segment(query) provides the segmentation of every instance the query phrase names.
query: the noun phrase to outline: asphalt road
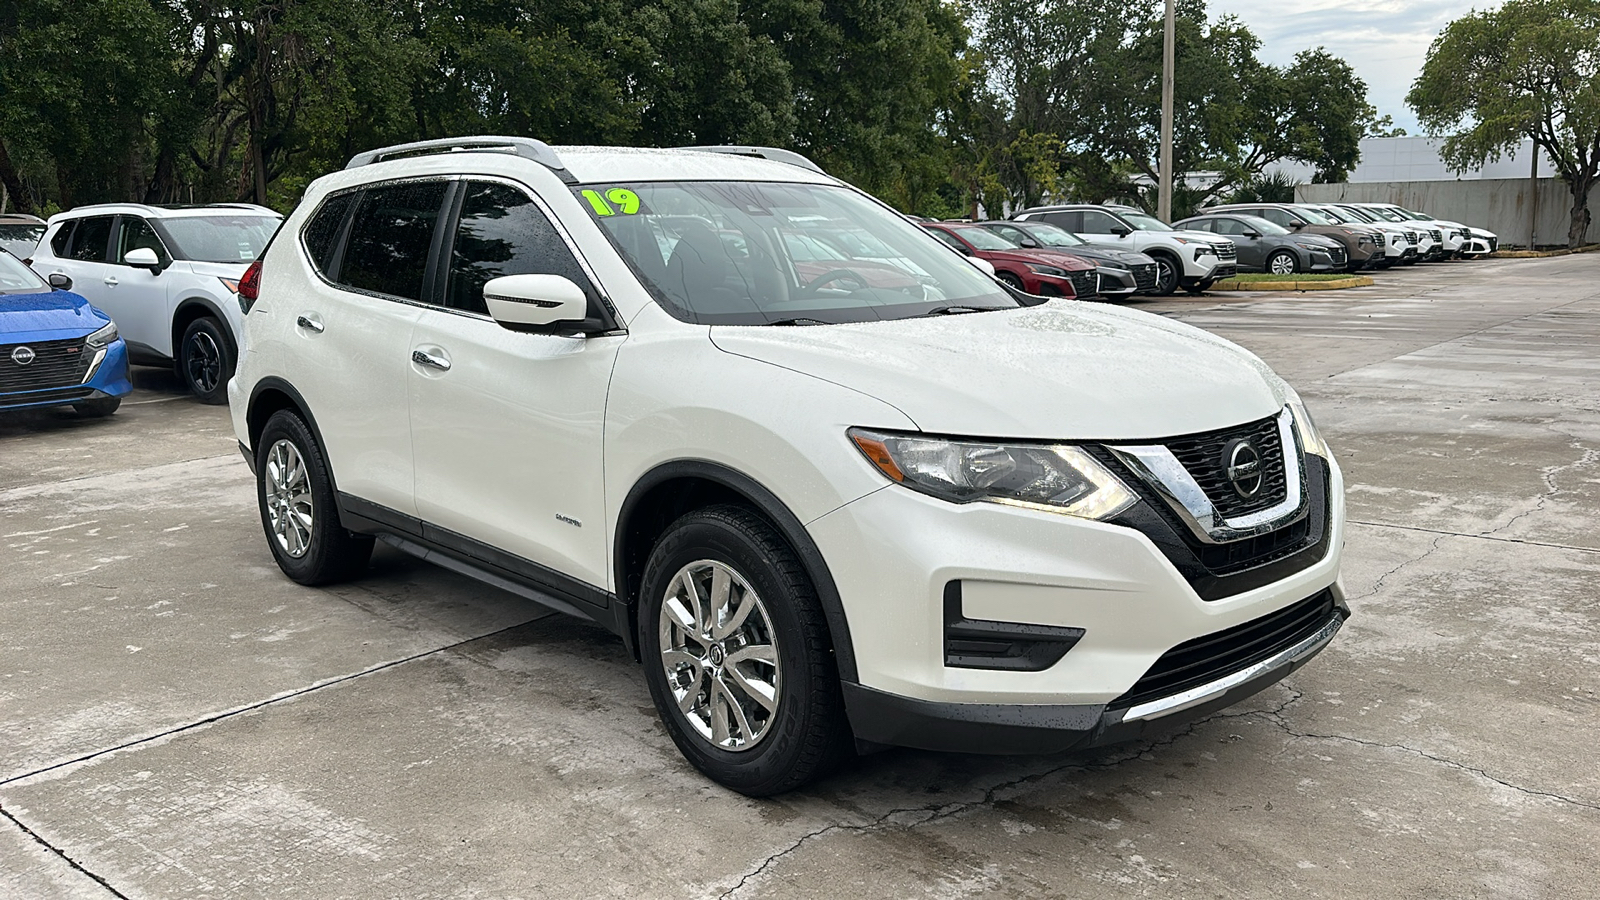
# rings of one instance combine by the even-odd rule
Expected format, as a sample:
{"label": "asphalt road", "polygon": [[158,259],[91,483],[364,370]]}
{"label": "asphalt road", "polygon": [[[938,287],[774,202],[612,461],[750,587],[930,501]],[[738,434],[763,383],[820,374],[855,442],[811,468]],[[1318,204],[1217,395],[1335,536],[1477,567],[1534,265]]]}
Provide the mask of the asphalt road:
{"label": "asphalt road", "polygon": [[67,413],[0,417],[0,897],[629,897],[924,897],[1567,898],[1600,896],[1600,637],[1600,256],[1446,264],[1380,275],[1376,287],[1342,292],[1214,297],[1146,305],[1244,343],[1300,388],[1332,441],[1350,483],[1345,581],[1355,615],[1331,648],[1279,687],[1160,739],[1091,757],[983,758],[896,750],[867,758],[812,790],[760,802],[716,788],[686,766],[658,724],[642,679],[614,637],[379,547],[370,577],[329,591],[300,588],[277,573],[257,522],[250,474],[236,452],[225,409],[197,405],[162,371],[137,370],[138,391],[110,421],[80,422]]}

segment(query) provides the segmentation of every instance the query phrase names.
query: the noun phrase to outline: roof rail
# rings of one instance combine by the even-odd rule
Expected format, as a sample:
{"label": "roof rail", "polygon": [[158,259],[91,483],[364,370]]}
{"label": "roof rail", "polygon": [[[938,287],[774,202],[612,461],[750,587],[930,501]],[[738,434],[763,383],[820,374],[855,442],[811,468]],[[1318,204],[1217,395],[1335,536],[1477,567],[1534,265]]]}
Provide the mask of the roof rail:
{"label": "roof rail", "polygon": [[719,145],[717,146],[694,146],[678,148],[689,150],[753,157],[794,165],[821,174],[827,174],[820,166],[808,158],[798,153],[778,148],[742,145]]}
{"label": "roof rail", "polygon": [[352,169],[379,162],[407,157],[458,152],[493,152],[514,154],[541,164],[550,169],[567,184],[574,184],[577,180],[566,168],[553,148],[545,142],[530,138],[510,136],[474,136],[470,137],[438,139],[402,144],[359,153],[350,159],[345,168]]}

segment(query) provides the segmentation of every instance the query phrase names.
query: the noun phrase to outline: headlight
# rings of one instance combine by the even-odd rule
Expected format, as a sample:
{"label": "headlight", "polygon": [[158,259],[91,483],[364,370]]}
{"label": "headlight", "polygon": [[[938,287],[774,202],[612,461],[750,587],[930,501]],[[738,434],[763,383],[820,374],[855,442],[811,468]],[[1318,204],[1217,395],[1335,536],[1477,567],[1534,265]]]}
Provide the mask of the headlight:
{"label": "headlight", "polygon": [[1065,270],[1048,265],[1028,263],[1027,266],[1030,270],[1038,274],[1057,277],[1064,277],[1068,274]]}
{"label": "headlight", "polygon": [[1406,243],[1404,235],[1396,234],[1391,236],[1391,243],[1397,245]]}
{"label": "headlight", "polygon": [[1331,450],[1321,436],[1308,410],[1299,396],[1290,389],[1288,402],[1294,422],[1295,430],[1301,445],[1306,453],[1320,456],[1326,458],[1331,458]]}
{"label": "headlight", "polygon": [[94,348],[103,348],[108,346],[118,338],[118,331],[114,323],[109,323],[86,337],[87,346]]}
{"label": "headlight", "polygon": [[1194,257],[1197,261],[1203,256],[1209,254],[1214,255],[1218,252],[1215,247],[1208,245],[1201,245],[1196,247],[1194,253]]}
{"label": "headlight", "polygon": [[1137,498],[1115,475],[1082,450],[1074,446],[1019,443],[981,443],[850,429],[849,436],[861,452],[888,478],[907,487],[953,503],[990,501],[1094,519],[1111,518],[1135,503]]}

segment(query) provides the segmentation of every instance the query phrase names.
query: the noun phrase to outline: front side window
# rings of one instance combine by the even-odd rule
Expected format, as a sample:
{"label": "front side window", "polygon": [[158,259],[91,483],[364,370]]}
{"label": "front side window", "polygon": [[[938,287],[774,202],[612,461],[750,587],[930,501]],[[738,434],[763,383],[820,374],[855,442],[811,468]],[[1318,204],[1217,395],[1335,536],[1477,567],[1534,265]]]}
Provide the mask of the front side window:
{"label": "front side window", "polygon": [[[987,309],[1014,308],[1020,304],[991,279],[943,248],[925,230],[852,189],[829,185],[745,182],[657,182],[621,185],[584,185],[573,189],[658,302],[677,318],[704,324],[802,324],[892,320],[930,314],[948,307]],[[817,244],[800,240],[801,253],[792,253],[790,239],[797,236],[818,242],[830,252],[817,254]]]}
{"label": "front side window", "polygon": [[956,236],[940,228],[928,228],[928,233],[944,244],[961,253],[968,253],[971,249]]}
{"label": "front side window", "polygon": [[1198,219],[1182,223],[1183,227],[1188,230],[1209,231],[1215,231],[1226,234],[1229,220]]}
{"label": "front side window", "polygon": [[586,275],[552,223],[525,192],[503,184],[487,182],[467,183],[451,255],[445,306],[486,315],[488,311],[482,294],[485,283],[497,277],[522,274],[548,274],[564,276],[579,286],[593,299],[594,292]]}
{"label": "front side window", "polygon": [[1127,228],[1119,220],[1108,214],[1097,211],[1083,211],[1082,216],[1082,233],[1101,234],[1111,234],[1120,229]]}
{"label": "front side window", "polygon": [[108,252],[114,216],[86,218],[78,222],[72,243],[70,255],[72,259],[83,261],[108,262]]}
{"label": "front side window", "polygon": [[1290,213],[1284,210],[1275,208],[1267,208],[1260,211],[1260,216],[1265,219],[1286,228],[1291,226],[1295,219]]}
{"label": "front side window", "polygon": [[282,221],[280,217],[255,214],[224,215],[223,213],[162,219],[161,226],[172,240],[176,253],[186,260],[219,263],[250,263],[260,255]]}
{"label": "front side window", "polygon": [[[1261,235],[1281,236],[1289,234],[1290,230],[1265,218],[1256,216],[1246,216],[1235,219],[1221,220],[1231,222],[1237,230],[1222,233],[1244,235],[1242,234],[1253,231]],[[1223,231],[1219,227],[1218,231]]]}
{"label": "front side window", "polygon": [[122,216],[120,220],[119,233],[114,261],[125,265],[127,253],[132,250],[141,248],[153,250],[162,265],[166,265],[172,259],[146,219],[134,216]]}
{"label": "front side window", "polygon": [[427,263],[447,184],[441,180],[399,184],[370,188],[363,193],[353,221],[338,278],[340,283],[357,289],[410,300],[421,300]]}

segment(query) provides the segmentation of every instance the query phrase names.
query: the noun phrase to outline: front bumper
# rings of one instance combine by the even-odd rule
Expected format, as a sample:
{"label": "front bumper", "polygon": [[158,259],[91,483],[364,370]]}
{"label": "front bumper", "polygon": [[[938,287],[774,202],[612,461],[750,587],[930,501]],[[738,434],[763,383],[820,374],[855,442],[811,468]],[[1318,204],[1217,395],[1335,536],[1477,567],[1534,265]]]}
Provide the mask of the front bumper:
{"label": "front bumper", "polygon": [[[1342,477],[1336,466],[1318,464],[1310,482],[1325,498],[1316,516],[1305,521],[1320,542],[1298,563],[1273,562],[1217,576],[1171,531],[1136,525],[1165,515],[1141,501],[1112,524],[990,503],[951,504],[892,485],[812,521],[807,527],[829,565],[844,605],[856,658],[859,684],[846,686],[851,723],[864,743],[1022,753],[1130,738],[1161,715],[1132,713],[1148,696],[1129,706],[1116,702],[1136,695],[1165,656],[1192,641],[1249,626],[1325,593],[1344,609],[1337,583],[1344,517]],[[951,657],[952,621],[1039,635],[1026,640],[1059,642],[1036,666],[979,667]],[[1315,652],[1312,648],[1162,713],[1171,714],[1232,701],[1264,687]],[[1236,672],[1206,668],[1217,680]]]}
{"label": "front bumper", "polygon": [[67,405],[87,401],[121,397],[132,391],[128,368],[128,355],[125,342],[120,338],[103,349],[85,351],[94,354],[84,370],[77,383],[43,385],[26,390],[0,392],[0,409],[6,411]]}

